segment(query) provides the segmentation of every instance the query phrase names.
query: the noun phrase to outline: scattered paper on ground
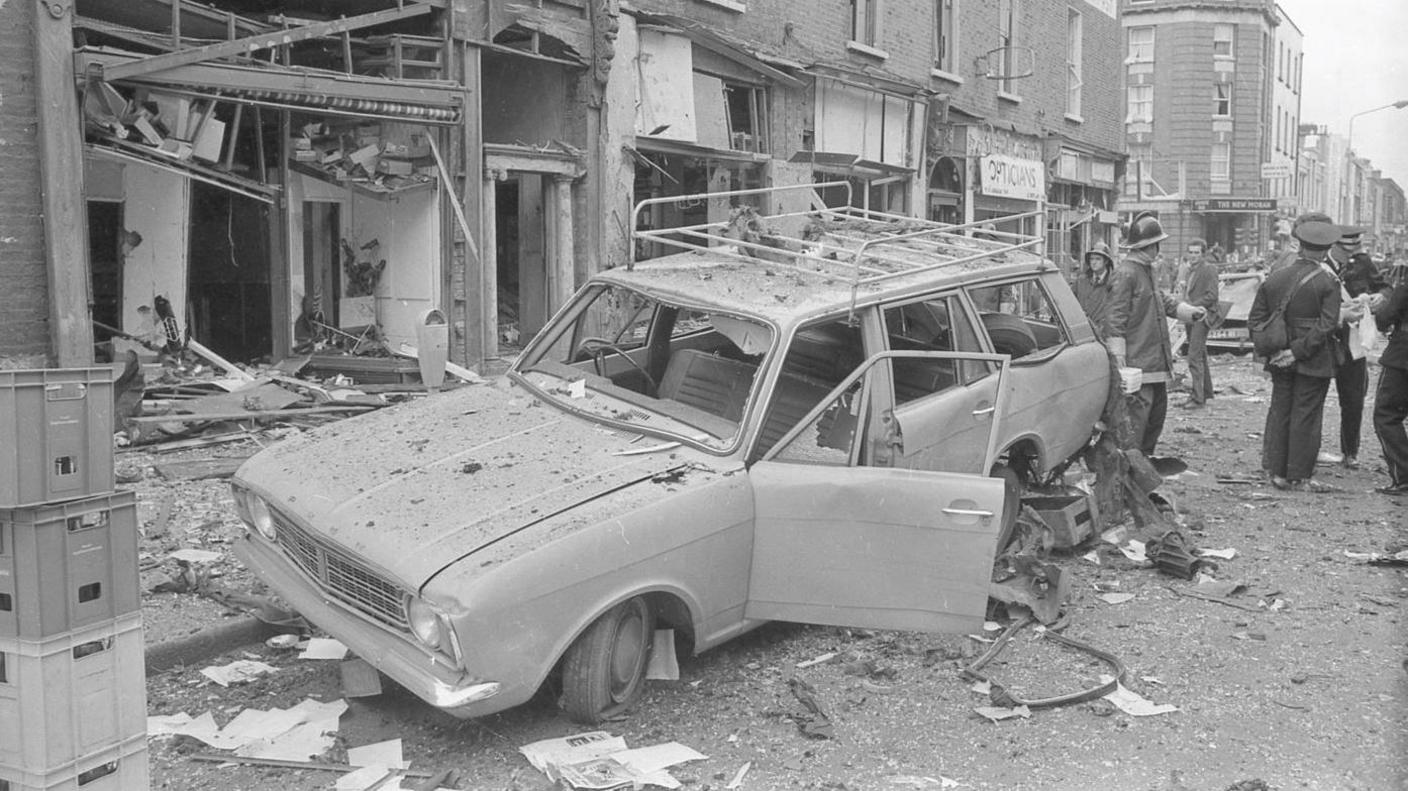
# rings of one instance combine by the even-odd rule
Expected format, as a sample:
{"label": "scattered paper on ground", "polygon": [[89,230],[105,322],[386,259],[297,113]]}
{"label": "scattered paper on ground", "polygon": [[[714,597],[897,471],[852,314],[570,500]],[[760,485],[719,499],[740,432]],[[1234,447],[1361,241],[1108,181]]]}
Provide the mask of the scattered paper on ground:
{"label": "scattered paper on ground", "polygon": [[1102,593],[1096,597],[1109,604],[1115,605],[1124,603],[1134,599],[1136,594],[1128,593],[1112,593]]}
{"label": "scattered paper on ground", "polygon": [[322,754],[333,745],[340,715],[348,708],[344,700],[327,703],[307,699],[290,709],[244,709],[223,728],[217,727],[212,713],[207,711],[195,719],[184,713],[148,717],[148,735],[182,735],[197,739],[215,749],[236,751],[241,756],[305,761]]}
{"label": "scattered paper on ground", "polygon": [[744,779],[751,768],[751,761],[743,764],[737,771],[731,780],[725,787],[727,789],[738,789],[742,784]]}
{"label": "scattered paper on ground", "polygon": [[995,722],[1016,717],[1029,718],[1031,717],[1030,709],[1024,705],[1013,708],[995,707],[978,707],[973,710],[979,714]]}
{"label": "scattered paper on ground", "polygon": [[[370,764],[344,775],[336,781],[334,787],[335,791],[365,791],[385,779],[391,772],[390,766]],[[385,789],[387,785],[383,784],[378,789]]]}
{"label": "scattered paper on ground", "polygon": [[311,638],[306,648],[299,655],[299,659],[318,660],[342,660],[348,652],[347,646],[335,639],[329,638]]}
{"label": "scattered paper on ground", "polygon": [[1137,562],[1148,562],[1145,543],[1140,541],[1131,539],[1125,544],[1119,546],[1119,550],[1128,558]]}
{"label": "scattered paper on ground", "polygon": [[652,650],[646,676],[647,680],[679,680],[679,668],[675,648],[674,629],[658,629],[654,631]]}
{"label": "scattered paper on ground", "polygon": [[827,652],[811,659],[796,663],[797,668],[802,669],[829,662],[838,655],[834,652]]}
{"label": "scattered paper on ground", "polygon": [[211,551],[188,548],[172,552],[167,556],[171,559],[193,563],[203,563],[214,562],[222,557],[221,553]]}
{"label": "scattered paper on ground", "polygon": [[403,769],[409,768],[409,763],[404,761],[402,738],[394,739],[357,747],[348,748],[347,753],[348,763],[353,766],[365,767],[379,765],[387,767]]}
{"label": "scattered paper on ground", "polygon": [[1096,565],[1101,565],[1101,562],[1097,552],[1093,550],[1081,556],[1085,560]]}
{"label": "scattered paper on ground", "polygon": [[561,781],[574,788],[587,789],[606,789],[628,784],[634,786],[655,785],[673,789],[681,785],[666,769],[683,762],[706,759],[703,755],[684,745],[673,742],[629,750],[623,738],[597,731],[535,742],[521,747],[520,751],[530,763],[554,782]]}
{"label": "scattered paper on ground", "polygon": [[[1153,716],[1178,711],[1178,707],[1171,704],[1154,704],[1141,696],[1125,688],[1122,684],[1118,684],[1115,690],[1104,696],[1125,713],[1135,716]],[[1101,675],[1101,683],[1108,683],[1113,677]]]}
{"label": "scattered paper on ground", "polygon": [[650,746],[625,750],[608,756],[616,761],[645,774],[650,774],[685,762],[708,759],[706,756],[689,747],[677,742],[669,742]]}
{"label": "scattered paper on ground", "polygon": [[223,666],[211,666],[200,670],[201,674],[218,684],[225,687],[234,684],[247,682],[265,674],[276,672],[277,668],[262,662],[251,660],[237,660]]}
{"label": "scattered paper on ground", "polygon": [[926,776],[894,775],[885,779],[892,785],[924,789],[940,789],[959,788],[962,784],[955,780],[941,776],[937,778]]}
{"label": "scattered paper on ground", "polygon": [[1236,556],[1237,552],[1236,548],[1214,549],[1201,548],[1197,550],[1198,555],[1205,557],[1214,557],[1228,560],[1232,559]]}

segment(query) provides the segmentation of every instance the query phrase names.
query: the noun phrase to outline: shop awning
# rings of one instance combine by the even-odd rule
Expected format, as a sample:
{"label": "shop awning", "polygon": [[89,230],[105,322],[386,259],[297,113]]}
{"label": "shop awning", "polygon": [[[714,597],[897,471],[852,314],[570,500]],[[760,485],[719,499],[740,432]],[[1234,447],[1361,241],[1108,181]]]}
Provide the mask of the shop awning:
{"label": "shop awning", "polygon": [[[444,81],[392,79],[298,67],[213,62],[181,65],[120,80],[121,84],[142,86],[167,92],[302,112],[332,114],[452,126],[460,121],[464,89],[455,82]],[[101,68],[140,60],[142,55],[103,48],[83,48],[75,51],[75,68],[79,81],[86,79],[91,65]]]}
{"label": "shop awning", "polygon": [[228,172],[202,166],[188,160],[180,160],[162,155],[150,148],[117,140],[85,143],[85,155],[125,164],[136,164],[151,167],[173,173],[220,188],[245,197],[271,204],[275,202],[280,191],[279,186],[257,182]]}
{"label": "shop awning", "polygon": [[651,152],[707,159],[753,163],[763,163],[769,161],[769,155],[743,151],[719,149],[672,139],[637,135],[635,139],[635,148],[642,152]]}
{"label": "shop awning", "polygon": [[734,62],[766,79],[796,87],[802,85],[802,81],[791,74],[767,64],[743,42],[734,40],[691,20],[672,14],[657,14],[637,12],[636,17],[641,23],[662,25],[670,28],[689,39],[695,45]]}
{"label": "shop awning", "polygon": [[792,163],[810,163],[815,171],[829,174],[866,179],[873,179],[891,176],[904,176],[913,174],[915,169],[861,158],[859,155],[847,153],[808,151],[799,151],[791,156],[788,161]]}

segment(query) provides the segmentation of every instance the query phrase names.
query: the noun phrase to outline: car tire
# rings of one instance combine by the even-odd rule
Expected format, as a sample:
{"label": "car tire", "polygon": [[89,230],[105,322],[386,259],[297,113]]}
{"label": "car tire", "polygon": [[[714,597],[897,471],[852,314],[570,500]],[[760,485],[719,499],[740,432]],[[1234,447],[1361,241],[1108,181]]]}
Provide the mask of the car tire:
{"label": "car tire", "polygon": [[597,619],[569,648],[563,664],[561,706],[572,720],[586,724],[595,724],[618,714],[635,702],[643,688],[653,639],[654,614],[644,597],[635,597],[617,605]]}
{"label": "car tire", "polygon": [[1004,481],[1004,501],[995,554],[1001,554],[1013,540],[1021,505],[1022,480],[1017,472],[1005,464],[997,464],[990,473],[990,477],[999,478]]}

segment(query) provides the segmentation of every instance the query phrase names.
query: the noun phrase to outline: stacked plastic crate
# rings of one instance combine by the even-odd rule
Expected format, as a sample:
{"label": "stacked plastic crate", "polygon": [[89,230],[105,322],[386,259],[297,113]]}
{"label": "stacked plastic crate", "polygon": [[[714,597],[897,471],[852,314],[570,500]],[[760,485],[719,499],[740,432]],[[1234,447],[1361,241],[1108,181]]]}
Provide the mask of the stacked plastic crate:
{"label": "stacked plastic crate", "polygon": [[112,370],[84,369],[0,370],[0,791],[145,791],[149,785],[146,746],[146,701],[137,553],[138,534],[135,494],[114,491]]}

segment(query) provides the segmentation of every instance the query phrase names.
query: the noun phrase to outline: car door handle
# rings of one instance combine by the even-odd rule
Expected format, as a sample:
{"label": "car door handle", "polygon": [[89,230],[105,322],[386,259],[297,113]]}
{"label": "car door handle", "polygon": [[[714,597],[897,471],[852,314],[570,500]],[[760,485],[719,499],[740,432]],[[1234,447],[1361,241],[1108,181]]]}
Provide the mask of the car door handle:
{"label": "car door handle", "polygon": [[941,512],[947,515],[960,516],[994,517],[994,512],[983,510],[952,508],[943,508]]}
{"label": "car door handle", "polygon": [[995,405],[985,407],[973,410],[972,415],[976,417],[980,417],[990,415],[995,412]]}

